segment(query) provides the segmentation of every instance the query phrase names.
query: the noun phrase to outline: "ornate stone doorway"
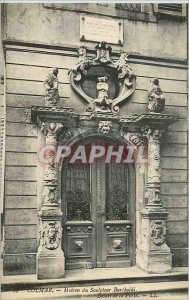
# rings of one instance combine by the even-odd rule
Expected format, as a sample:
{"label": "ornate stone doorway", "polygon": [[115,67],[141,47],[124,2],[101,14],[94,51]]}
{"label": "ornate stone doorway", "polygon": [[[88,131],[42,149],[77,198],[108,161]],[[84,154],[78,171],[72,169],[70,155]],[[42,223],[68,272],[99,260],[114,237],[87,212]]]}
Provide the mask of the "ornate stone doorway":
{"label": "ornate stone doorway", "polygon": [[[124,115],[119,112],[119,107],[134,92],[136,84],[136,77],[127,62],[128,56],[125,52],[120,53],[120,57],[116,62],[110,58],[111,48],[103,42],[96,46],[96,57],[88,58],[86,48],[82,46],[79,50],[79,59],[75,66],[69,70],[70,83],[73,89],[87,105],[86,112],[80,113],[75,112],[73,108],[58,107],[60,100],[58,90],[57,67],[50,71],[44,84],[46,92],[46,101],[45,106],[33,106],[25,112],[27,117],[26,122],[38,125],[44,135],[45,145],[49,150],[50,155],[44,167],[43,188],[39,213],[39,244],[37,256],[37,275],[39,279],[54,278],[62,278],[65,273],[64,257],[66,257],[66,268],[119,267],[134,265],[135,249],[136,249],[136,264],[148,272],[162,273],[171,271],[172,265],[172,255],[166,241],[166,221],[168,217],[168,213],[163,207],[160,194],[161,186],[160,145],[168,127],[179,118],[162,112],[165,105],[165,98],[159,86],[159,82],[157,78],[152,81],[148,94],[148,111],[140,114]],[[107,139],[128,144],[141,149],[146,148],[148,161],[146,178],[143,178],[143,168],[136,167],[136,189],[134,170],[112,164],[107,165],[99,161],[93,165],[65,165],[63,170],[61,195],[59,195],[58,170],[59,166],[56,157],[59,145],[73,145],[82,139],[101,136],[103,141]],[[95,93],[88,93],[92,86]],[[136,248],[135,246],[135,225],[136,229]],[[62,215],[63,217],[63,235],[62,232]],[[95,78],[90,78],[92,73]],[[77,181],[72,184],[73,179]]]}
{"label": "ornate stone doorway", "polygon": [[[136,213],[135,208],[135,176],[134,167],[124,163],[118,163],[114,161],[107,163],[103,157],[95,160],[93,163],[81,163],[81,161],[63,164],[62,171],[62,200],[63,222],[63,248],[65,256],[67,269],[84,268],[117,267],[128,267],[135,264],[135,217]],[[87,151],[97,143],[85,144]],[[106,148],[109,144],[103,142],[99,143]]]}

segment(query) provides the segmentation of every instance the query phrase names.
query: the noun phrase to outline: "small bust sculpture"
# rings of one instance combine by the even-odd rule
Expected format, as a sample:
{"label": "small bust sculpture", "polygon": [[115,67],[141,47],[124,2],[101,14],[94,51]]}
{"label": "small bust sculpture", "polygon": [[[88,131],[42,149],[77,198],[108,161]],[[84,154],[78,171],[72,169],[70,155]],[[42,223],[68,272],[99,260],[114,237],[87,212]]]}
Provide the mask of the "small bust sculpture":
{"label": "small bust sculpture", "polygon": [[97,88],[97,99],[95,99],[95,103],[103,110],[107,109],[109,108],[112,101],[111,99],[108,99],[108,91],[109,87],[107,81],[108,77],[106,76],[102,77],[98,77]]}
{"label": "small bust sculpture", "polygon": [[44,84],[46,95],[46,104],[44,105],[52,107],[56,107],[60,101],[58,89],[58,77],[57,79],[58,72],[58,68],[53,68],[49,73],[45,81],[44,80]]}
{"label": "small bust sculpture", "polygon": [[159,81],[156,77],[155,79],[151,80],[150,89],[149,87],[148,93],[148,97],[149,101],[148,108],[150,112],[154,112],[159,113],[163,111],[165,104],[165,98],[163,93],[160,87],[159,86]]}

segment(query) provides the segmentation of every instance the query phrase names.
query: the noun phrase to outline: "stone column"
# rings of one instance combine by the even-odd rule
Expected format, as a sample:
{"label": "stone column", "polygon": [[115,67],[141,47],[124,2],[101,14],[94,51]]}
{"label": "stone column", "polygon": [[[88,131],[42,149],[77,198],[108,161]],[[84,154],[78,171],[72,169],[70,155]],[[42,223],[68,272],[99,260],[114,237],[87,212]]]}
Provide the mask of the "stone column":
{"label": "stone column", "polygon": [[161,184],[160,175],[160,139],[164,130],[157,128],[146,126],[143,131],[148,143],[148,177],[146,189],[147,189],[146,196],[147,203],[144,209],[140,212],[141,216],[141,242],[137,250],[137,263],[140,268],[149,272],[156,273],[161,273],[170,272],[172,267],[172,255],[169,248],[166,243],[166,222],[168,214],[162,205],[160,197],[160,182]]}
{"label": "stone column", "polygon": [[[37,273],[38,279],[46,279],[61,278],[64,276],[65,264],[64,254],[61,248],[62,232],[62,215],[60,203],[58,199],[57,186],[57,166],[55,162],[55,152],[52,148],[52,152],[47,150],[48,154],[48,162],[45,166],[45,170],[43,182],[42,202],[42,206],[39,212],[40,228],[39,235],[40,233],[40,242],[38,250],[37,259]],[[41,131],[45,134],[46,140],[46,146],[50,146],[55,149],[57,145],[57,134],[59,130],[64,126],[59,123],[41,123]]]}

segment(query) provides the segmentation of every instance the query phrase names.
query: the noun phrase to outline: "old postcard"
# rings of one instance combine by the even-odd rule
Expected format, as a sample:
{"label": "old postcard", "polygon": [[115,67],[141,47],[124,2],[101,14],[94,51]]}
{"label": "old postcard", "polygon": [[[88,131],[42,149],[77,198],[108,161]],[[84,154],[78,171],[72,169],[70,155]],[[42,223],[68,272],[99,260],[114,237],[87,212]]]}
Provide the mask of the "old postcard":
{"label": "old postcard", "polygon": [[184,2],[130,2],[125,1],[103,2],[38,2],[18,3],[6,1],[1,6],[2,35],[1,44],[1,225],[2,299],[107,299],[187,299],[188,274],[187,169],[187,76],[188,69],[187,50],[188,37],[187,32],[188,5]]}

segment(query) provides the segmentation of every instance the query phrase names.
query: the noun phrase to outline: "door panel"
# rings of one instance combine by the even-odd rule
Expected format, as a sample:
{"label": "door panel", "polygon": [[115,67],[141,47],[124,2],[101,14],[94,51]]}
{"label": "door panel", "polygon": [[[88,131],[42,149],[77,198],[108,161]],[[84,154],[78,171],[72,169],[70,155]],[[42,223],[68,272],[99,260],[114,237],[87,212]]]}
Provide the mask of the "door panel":
{"label": "door panel", "polygon": [[105,165],[106,171],[106,178],[105,176],[106,182],[106,212],[107,220],[127,220],[129,217],[129,213],[128,209],[129,204],[128,185],[128,170],[125,166],[124,164],[112,163],[110,163]]}
{"label": "door panel", "polygon": [[130,248],[130,244],[132,229],[132,222],[130,221],[131,215],[130,204],[129,177],[129,170],[127,166],[128,165],[111,162],[105,166],[106,171],[105,175],[106,183],[106,221],[104,225],[106,234],[106,267],[126,267],[131,265],[132,263],[130,256],[131,249]]}
{"label": "door panel", "polygon": [[62,182],[62,192],[63,214],[63,247],[66,259],[66,269],[85,268],[92,268],[94,265],[95,258],[94,256],[95,254],[93,250],[94,246],[94,229],[91,213],[92,213],[91,206],[90,174],[91,170],[89,164],[78,164],[80,163],[72,164],[67,163],[63,165]]}
{"label": "door panel", "polygon": [[135,242],[135,196],[133,192],[135,188],[135,181],[133,173],[126,165],[112,162],[107,164],[101,159],[92,164],[68,164],[64,166],[62,177],[62,192],[63,214],[63,248],[65,253],[67,269],[77,268],[114,267],[126,267],[134,264]]}
{"label": "door panel", "polygon": [[90,207],[91,203],[90,184],[90,165],[88,164],[82,164],[76,163],[78,164],[68,164],[67,167],[67,171],[63,179],[65,181],[66,201],[66,216],[68,221],[89,220],[91,219],[91,214]]}

